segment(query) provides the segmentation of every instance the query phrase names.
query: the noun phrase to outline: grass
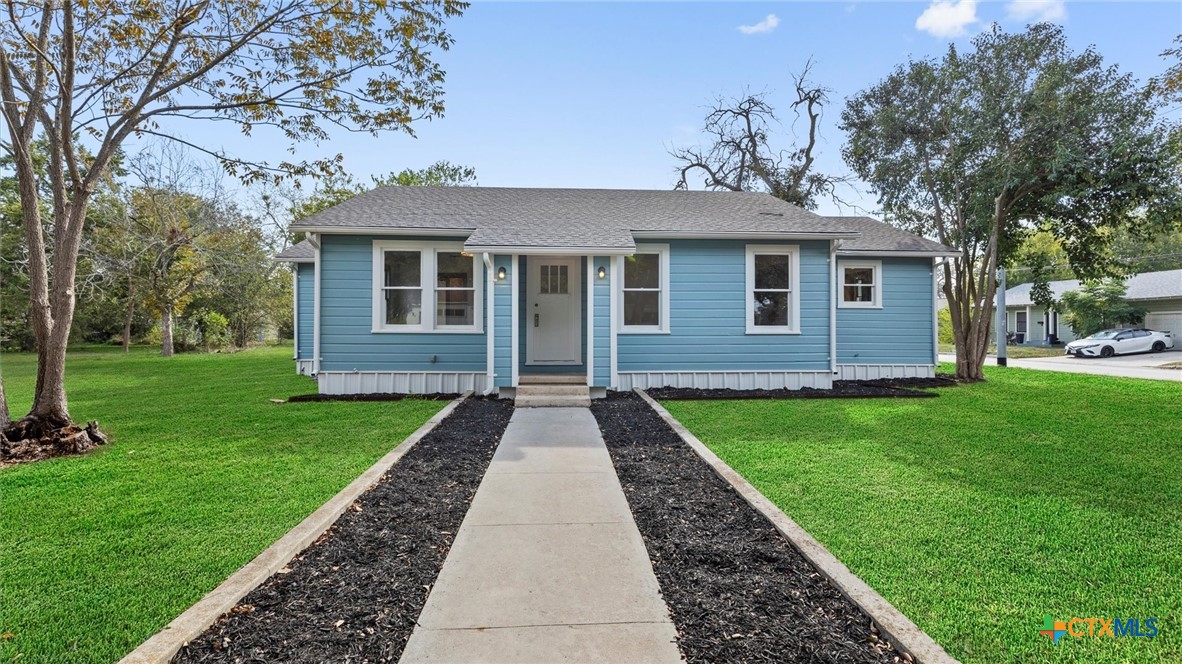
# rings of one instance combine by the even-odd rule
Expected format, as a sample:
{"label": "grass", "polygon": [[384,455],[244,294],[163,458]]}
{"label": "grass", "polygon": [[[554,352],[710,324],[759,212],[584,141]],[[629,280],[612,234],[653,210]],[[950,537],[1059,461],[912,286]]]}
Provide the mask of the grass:
{"label": "grass", "polygon": [[[1048,357],[1058,357],[1064,355],[1064,351],[1062,347],[1052,347],[1017,345],[1007,345],[1007,357],[1013,359],[1035,358]],[[939,353],[955,354],[955,346],[951,344],[945,344],[941,343],[939,346]],[[990,345],[989,352],[989,356],[996,356],[996,345]]]}
{"label": "grass", "polygon": [[[987,367],[988,382],[943,389],[938,399],[665,402],[667,409],[766,495],[957,658],[969,662],[1182,662],[1182,410],[1178,385],[1166,382]],[[1038,633],[1045,613],[1056,617],[1157,618],[1157,638],[1063,638],[1057,646]]]}
{"label": "grass", "polygon": [[[127,355],[110,349],[90,349],[70,354],[67,378],[71,414],[77,419],[98,419],[114,442],[88,455],[0,469],[0,631],[0,661],[109,662],[117,660],[163,626],[323,503],[441,408],[444,403],[417,399],[398,402],[272,404],[267,398],[314,392],[314,382],[294,374],[290,346],[223,355],[187,354],[165,359],[144,348]],[[35,366],[34,357],[8,354],[0,358],[6,388],[14,414],[23,413],[30,403]]]}

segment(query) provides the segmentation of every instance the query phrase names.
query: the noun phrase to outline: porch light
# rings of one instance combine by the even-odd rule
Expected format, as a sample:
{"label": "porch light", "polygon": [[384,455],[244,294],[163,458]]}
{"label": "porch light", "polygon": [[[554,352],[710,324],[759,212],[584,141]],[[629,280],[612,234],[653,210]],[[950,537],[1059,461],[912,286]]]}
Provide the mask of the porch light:
{"label": "porch light", "polygon": [[597,273],[598,279],[602,280],[606,278],[606,268],[603,266],[599,266]]}
{"label": "porch light", "polygon": [[500,281],[506,280],[507,272],[506,267],[502,266],[498,268],[496,275],[496,280]]}

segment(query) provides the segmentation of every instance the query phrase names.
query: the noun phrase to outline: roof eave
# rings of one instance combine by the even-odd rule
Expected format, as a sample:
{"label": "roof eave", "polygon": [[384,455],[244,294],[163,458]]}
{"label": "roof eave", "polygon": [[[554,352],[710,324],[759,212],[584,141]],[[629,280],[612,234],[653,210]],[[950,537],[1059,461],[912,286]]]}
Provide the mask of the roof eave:
{"label": "roof eave", "polygon": [[277,262],[300,263],[315,263],[315,257],[285,257],[276,255],[272,258]]}
{"label": "roof eave", "polygon": [[862,235],[859,231],[797,232],[777,232],[773,231],[747,232],[730,231],[724,232],[678,231],[661,231],[648,230],[644,231],[632,231],[633,238],[642,239],[708,239],[805,240],[856,239]]}
{"label": "roof eave", "polygon": [[900,257],[956,257],[961,255],[960,252],[948,250],[871,250],[859,250],[843,249],[836,252],[840,256],[877,256]]}
{"label": "roof eave", "polygon": [[528,255],[564,255],[583,256],[587,255],[604,256],[620,255],[627,256],[635,254],[636,246],[624,247],[583,246],[575,247],[508,245],[475,245],[465,244],[465,251],[473,253],[482,253]]}

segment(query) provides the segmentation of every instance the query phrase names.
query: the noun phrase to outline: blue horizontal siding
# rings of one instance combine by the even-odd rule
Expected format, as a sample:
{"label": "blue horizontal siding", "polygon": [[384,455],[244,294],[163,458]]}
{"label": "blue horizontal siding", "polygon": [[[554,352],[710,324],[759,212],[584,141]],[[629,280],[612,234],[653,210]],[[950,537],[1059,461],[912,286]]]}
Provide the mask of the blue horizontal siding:
{"label": "blue horizontal siding", "polygon": [[934,357],[932,326],[933,322],[932,261],[926,258],[898,258],[882,257],[882,309],[838,308],[837,348],[838,364],[932,364]]}
{"label": "blue horizontal siding", "polygon": [[800,300],[800,335],[750,335],[746,333],[746,241],[672,240],[670,246],[670,333],[643,335],[618,333],[617,370],[622,371],[797,370],[824,370],[829,368],[829,332],[828,241],[799,241],[800,253],[800,284],[793,285]]}
{"label": "blue horizontal siding", "polygon": [[[321,371],[485,371],[487,349],[485,333],[444,333],[372,334],[372,242],[380,237],[367,235],[323,235],[321,241]],[[445,242],[464,238],[397,238]]]}
{"label": "blue horizontal siding", "polygon": [[314,351],[314,335],[315,269],[313,263],[297,263],[296,267],[297,273],[297,288],[296,317],[298,344],[297,353],[297,359],[306,360],[312,359]]}
{"label": "blue horizontal siding", "polygon": [[606,278],[600,279],[596,276],[593,294],[594,336],[593,378],[591,384],[595,386],[605,387],[610,385],[611,374],[610,370],[611,338],[610,328],[611,320],[610,314],[611,292],[612,291],[610,257],[594,257],[593,262],[594,270],[596,274],[601,267],[607,274]]}
{"label": "blue horizontal siding", "polygon": [[494,315],[495,332],[494,337],[494,384],[498,386],[510,386],[512,382],[512,300],[514,292],[513,285],[519,277],[513,273],[512,256],[499,255],[494,257],[494,273],[502,267],[506,270],[507,278],[495,284],[494,289],[495,310]]}

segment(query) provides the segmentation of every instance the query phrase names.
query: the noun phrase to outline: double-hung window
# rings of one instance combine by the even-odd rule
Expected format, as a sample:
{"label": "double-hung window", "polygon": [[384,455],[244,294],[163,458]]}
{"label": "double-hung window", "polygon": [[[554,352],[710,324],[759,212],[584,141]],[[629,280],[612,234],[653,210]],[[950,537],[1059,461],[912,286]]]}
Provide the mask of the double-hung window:
{"label": "double-hung window", "polygon": [[385,240],[373,242],[373,332],[482,332],[482,296],[483,272],[475,256],[463,253],[462,244]]}
{"label": "double-hung window", "polygon": [[746,330],[748,334],[799,334],[799,247],[795,245],[748,245],[746,253]]}
{"label": "double-hung window", "polygon": [[839,306],[845,308],[881,308],[882,304],[881,295],[882,290],[881,279],[881,261],[856,261],[838,261],[839,295]]}
{"label": "double-hung window", "polygon": [[669,245],[642,244],[637,246],[635,255],[621,257],[622,271],[620,302],[620,331],[626,333],[668,333],[669,327]]}

